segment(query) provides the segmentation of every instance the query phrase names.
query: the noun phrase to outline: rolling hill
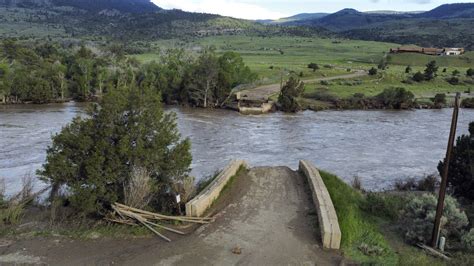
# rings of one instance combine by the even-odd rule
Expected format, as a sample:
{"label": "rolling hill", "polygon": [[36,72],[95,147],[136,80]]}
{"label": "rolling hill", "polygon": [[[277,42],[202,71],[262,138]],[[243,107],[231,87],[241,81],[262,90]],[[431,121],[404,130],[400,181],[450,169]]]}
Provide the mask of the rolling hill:
{"label": "rolling hill", "polygon": [[13,37],[26,39],[37,38],[60,39],[77,38],[92,40],[148,40],[172,38],[187,38],[199,36],[205,36],[229,34],[240,34],[260,36],[285,35],[307,36],[322,35],[328,35],[329,31],[319,28],[297,27],[284,27],[269,25],[264,25],[250,21],[210,14],[186,12],[179,10],[165,10],[158,7],[149,0],[0,0],[0,37]]}
{"label": "rolling hill", "polygon": [[99,12],[105,10],[116,10],[127,13],[143,13],[156,12],[162,9],[148,0],[0,0],[0,7],[17,8],[40,8],[63,7],[71,7],[94,12]]}

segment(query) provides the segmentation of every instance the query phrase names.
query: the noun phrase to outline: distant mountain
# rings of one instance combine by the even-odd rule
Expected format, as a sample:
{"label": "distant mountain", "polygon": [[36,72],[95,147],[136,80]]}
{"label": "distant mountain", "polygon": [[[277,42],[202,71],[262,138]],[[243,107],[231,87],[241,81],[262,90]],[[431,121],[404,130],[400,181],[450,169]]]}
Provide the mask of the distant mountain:
{"label": "distant mountain", "polygon": [[393,20],[403,19],[410,17],[410,15],[404,14],[391,14],[369,13],[360,12],[354,9],[344,9],[333,14],[326,16],[315,21],[307,21],[309,24],[322,26],[328,29],[336,31],[340,31],[364,27],[373,24]]}
{"label": "distant mountain", "polygon": [[373,11],[367,11],[363,13],[372,14],[380,14],[393,15],[410,14],[417,14],[425,12],[423,11],[402,11],[384,10],[377,10]]}
{"label": "distant mountain", "polygon": [[67,6],[94,12],[99,12],[105,10],[115,10],[126,13],[148,13],[160,11],[161,9],[149,0],[0,0],[0,7],[15,7],[26,8],[53,7],[51,6],[58,7]]}
{"label": "distant mountain", "polygon": [[430,18],[440,19],[457,18],[474,18],[474,3],[458,3],[456,4],[448,4],[442,5],[430,11],[419,14],[415,17]]}
{"label": "distant mountain", "polygon": [[410,12],[388,11],[387,10],[379,11],[361,12],[354,9],[344,9],[332,14],[327,14],[320,17],[310,17],[297,15],[286,21],[282,24],[289,25],[321,26],[334,31],[343,31],[368,27],[390,21],[397,21],[414,18],[423,19],[443,19],[466,18],[474,18],[474,3],[461,3],[459,4],[448,4],[442,5],[430,11],[425,12],[419,11]]}
{"label": "distant mountain", "polygon": [[309,20],[313,20],[322,18],[330,14],[328,13],[302,13],[290,17],[278,19],[279,20],[273,21],[276,23],[286,23],[294,21]]}
{"label": "distant mountain", "polygon": [[294,22],[305,20],[312,20],[321,18],[325,16],[329,15],[329,13],[303,13],[292,16],[283,18],[282,18],[275,20],[268,19],[264,20],[257,20],[255,21],[264,24],[290,24]]}
{"label": "distant mountain", "polygon": [[313,27],[321,27],[337,33],[339,35],[347,38],[369,40],[383,41],[401,43],[411,43],[426,46],[450,46],[455,47],[460,46],[472,50],[474,49],[474,3],[465,3],[461,4],[448,4],[440,6],[430,11],[424,12],[370,11],[372,12],[361,12],[354,9],[344,9],[332,14],[327,15],[319,18],[304,18],[304,17],[283,23],[280,25],[295,25]]}

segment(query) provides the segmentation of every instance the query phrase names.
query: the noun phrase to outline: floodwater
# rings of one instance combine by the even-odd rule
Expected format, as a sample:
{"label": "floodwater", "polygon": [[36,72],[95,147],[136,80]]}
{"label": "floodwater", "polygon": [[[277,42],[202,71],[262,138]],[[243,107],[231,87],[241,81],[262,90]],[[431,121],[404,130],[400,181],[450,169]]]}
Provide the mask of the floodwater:
{"label": "floodwater", "polygon": [[[444,157],[449,131],[452,109],[403,111],[333,111],[315,112],[309,111],[296,114],[273,113],[261,116],[244,116],[232,111],[195,109],[176,107],[165,108],[177,113],[179,129],[183,136],[191,138],[193,159],[192,174],[199,178],[212,174],[232,159],[245,159],[253,166],[272,166],[287,165],[294,169],[298,168],[298,161],[304,159],[312,162],[319,168],[335,173],[349,182],[356,176],[360,177],[365,188],[375,190],[388,189],[396,180],[412,177],[418,178],[428,174],[436,173],[437,163]],[[76,116],[84,113],[85,105],[76,103],[68,103],[61,105],[28,105],[0,106],[0,176],[6,180],[7,194],[13,193],[20,188],[22,176],[33,173],[44,163],[47,147],[50,143],[50,137]],[[459,118],[458,135],[468,133],[468,123],[474,120],[474,110],[462,109]],[[38,180],[37,187],[43,186]]]}

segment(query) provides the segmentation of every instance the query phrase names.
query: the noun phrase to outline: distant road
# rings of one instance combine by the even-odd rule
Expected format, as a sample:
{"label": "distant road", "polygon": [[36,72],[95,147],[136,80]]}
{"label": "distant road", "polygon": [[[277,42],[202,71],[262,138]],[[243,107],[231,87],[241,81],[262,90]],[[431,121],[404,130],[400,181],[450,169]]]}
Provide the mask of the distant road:
{"label": "distant road", "polygon": [[[280,92],[280,85],[279,83],[273,84],[261,86],[251,89],[244,90],[240,91],[240,95],[247,96],[247,99],[254,100],[268,99],[271,96]],[[302,80],[306,83],[315,83],[323,81],[328,81],[342,79],[348,79],[360,77],[365,76],[368,74],[366,70],[359,70],[354,73],[336,76],[328,77],[314,79]]]}

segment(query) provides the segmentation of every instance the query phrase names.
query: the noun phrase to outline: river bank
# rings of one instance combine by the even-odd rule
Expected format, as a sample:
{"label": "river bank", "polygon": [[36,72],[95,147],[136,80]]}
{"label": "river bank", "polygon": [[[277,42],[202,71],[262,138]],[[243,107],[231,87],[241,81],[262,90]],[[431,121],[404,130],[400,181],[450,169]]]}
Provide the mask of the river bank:
{"label": "river bank", "polygon": [[[416,191],[368,193],[354,189],[330,173],[321,172],[336,209],[343,236],[341,251],[329,251],[322,249],[318,220],[308,185],[301,174],[286,167],[255,167],[236,176],[208,212],[216,219],[213,223],[185,230],[186,234],[182,236],[170,234],[172,242],[166,243],[142,227],[112,224],[96,218],[71,219],[75,214],[66,208],[60,208],[53,223],[50,208],[42,206],[26,209],[24,218],[16,225],[6,227],[0,230],[0,263],[61,265],[66,264],[78,265],[89,264],[147,265],[154,261],[157,265],[179,264],[184,265],[206,264],[218,262],[226,264],[277,264],[283,262],[287,264],[305,264],[317,261],[327,265],[336,265],[358,263],[393,265],[446,265],[445,261],[431,256],[404,241],[398,218],[403,208],[410,199],[427,192]],[[457,251],[450,254],[456,263],[466,263],[474,259],[472,254]],[[266,247],[260,247],[263,239]]]}

